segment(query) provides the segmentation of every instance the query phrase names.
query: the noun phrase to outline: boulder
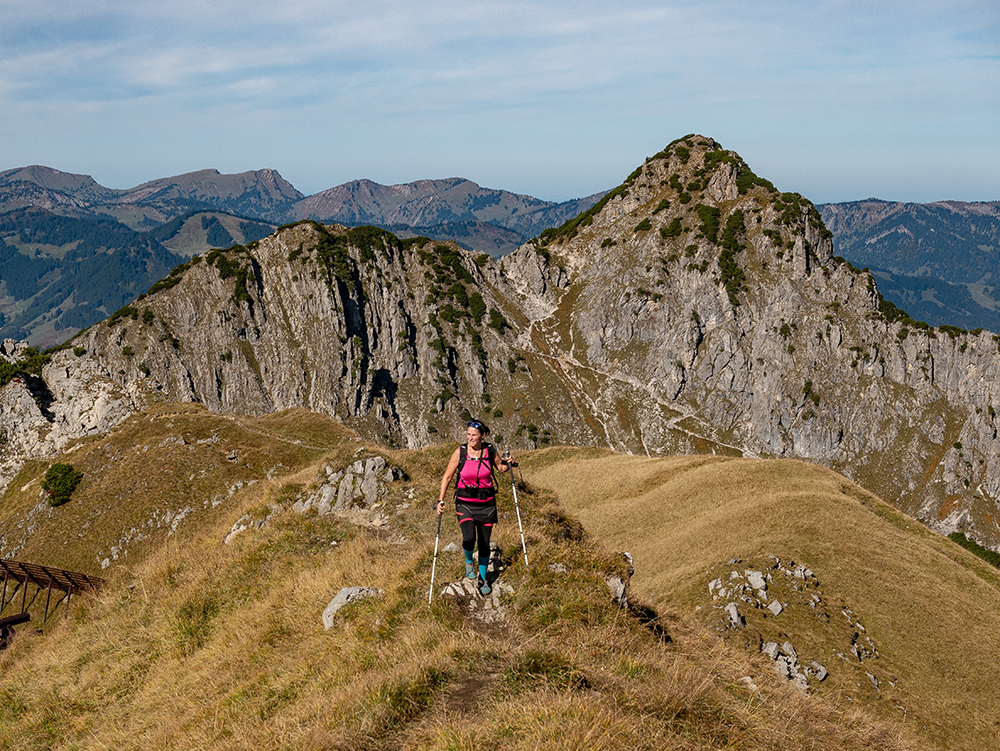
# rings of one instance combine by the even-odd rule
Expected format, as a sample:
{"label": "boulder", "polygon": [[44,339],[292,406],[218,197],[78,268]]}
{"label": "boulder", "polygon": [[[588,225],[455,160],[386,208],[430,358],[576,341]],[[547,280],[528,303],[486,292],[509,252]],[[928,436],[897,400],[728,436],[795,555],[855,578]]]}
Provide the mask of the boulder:
{"label": "boulder", "polygon": [[377,597],[383,594],[382,590],[361,586],[355,586],[353,587],[345,587],[340,590],[336,596],[332,599],[323,612],[322,617],[325,629],[328,630],[334,625],[334,619],[337,612],[346,604],[362,599],[370,597]]}
{"label": "boulder", "polygon": [[323,485],[318,492],[317,513],[321,515],[329,513],[333,507],[337,493],[335,488],[331,485]]}
{"label": "boulder", "polygon": [[750,585],[756,590],[766,591],[767,587],[767,582],[762,572],[749,570],[744,573]]}
{"label": "boulder", "polygon": [[346,473],[339,486],[338,496],[335,510],[343,510],[349,508],[354,498],[354,486],[355,476],[350,472]]}
{"label": "boulder", "polygon": [[610,591],[615,602],[621,607],[626,607],[628,603],[627,600],[627,586],[623,580],[617,576],[610,576],[605,578],[606,584]]}
{"label": "boulder", "polygon": [[726,605],[725,610],[729,618],[729,625],[733,628],[737,629],[742,628],[745,624],[745,619],[739,612],[735,603],[730,603]]}

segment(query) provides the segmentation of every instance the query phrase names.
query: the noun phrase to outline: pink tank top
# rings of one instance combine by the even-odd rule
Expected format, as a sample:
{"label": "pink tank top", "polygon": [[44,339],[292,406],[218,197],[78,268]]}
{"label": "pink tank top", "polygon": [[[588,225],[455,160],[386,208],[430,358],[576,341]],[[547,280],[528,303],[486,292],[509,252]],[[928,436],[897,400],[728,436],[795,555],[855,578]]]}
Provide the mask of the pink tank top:
{"label": "pink tank top", "polygon": [[490,462],[485,458],[473,457],[467,454],[466,461],[459,474],[458,487],[475,488],[493,488]]}

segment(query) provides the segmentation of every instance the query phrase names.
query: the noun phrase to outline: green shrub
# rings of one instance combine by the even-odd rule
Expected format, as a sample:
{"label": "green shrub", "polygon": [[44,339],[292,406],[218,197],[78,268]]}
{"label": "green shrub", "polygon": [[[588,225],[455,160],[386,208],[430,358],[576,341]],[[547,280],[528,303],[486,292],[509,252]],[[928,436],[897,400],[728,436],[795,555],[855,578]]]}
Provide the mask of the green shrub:
{"label": "green shrub", "polygon": [[113,326],[126,317],[130,317],[134,320],[138,319],[139,315],[138,310],[132,306],[126,305],[119,309],[108,318],[107,324],[108,328]]}
{"label": "green shrub", "polygon": [[974,541],[969,539],[961,532],[955,532],[949,535],[950,539],[995,567],[1000,568],[1000,555],[993,551],[983,547]]}
{"label": "green shrub", "polygon": [[509,325],[506,319],[500,312],[495,309],[490,309],[490,326],[502,334]]}
{"label": "green shrub", "polygon": [[818,394],[813,391],[813,385],[811,380],[805,382],[803,390],[803,394],[806,399],[811,400],[817,408],[820,402],[820,398]]}
{"label": "green shrub", "polygon": [[635,227],[634,232],[637,233],[643,231],[647,231],[651,229],[651,223],[648,217],[644,219]]}
{"label": "green shrub", "polygon": [[480,292],[474,292],[469,298],[469,303],[470,311],[474,320],[477,325],[480,324],[487,310],[487,307]]}
{"label": "green shrub", "polygon": [[675,217],[668,226],[660,229],[660,235],[665,239],[679,236],[684,230],[680,217]]}
{"label": "green shrub", "polygon": [[709,206],[702,204],[697,204],[695,209],[701,220],[701,232],[711,243],[716,244],[720,223],[721,213],[718,208]]}
{"label": "green shrub", "polygon": [[83,478],[83,474],[75,470],[71,465],[60,463],[55,463],[47,471],[42,480],[41,487],[47,493],[49,505],[55,507],[68,502],[73,492]]}
{"label": "green shrub", "polygon": [[722,251],[719,258],[719,264],[721,280],[726,288],[731,305],[736,306],[740,304],[738,294],[744,289],[745,275],[743,271],[736,262],[736,254],[744,248],[739,239],[745,229],[743,212],[737,209],[728,218],[721,241]]}

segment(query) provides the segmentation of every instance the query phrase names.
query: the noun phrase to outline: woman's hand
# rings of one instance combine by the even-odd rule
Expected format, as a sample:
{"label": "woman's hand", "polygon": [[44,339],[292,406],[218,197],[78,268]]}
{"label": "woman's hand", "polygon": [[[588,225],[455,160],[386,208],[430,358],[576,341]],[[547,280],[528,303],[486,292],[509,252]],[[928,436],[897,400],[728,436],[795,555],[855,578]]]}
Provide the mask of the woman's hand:
{"label": "woman's hand", "polygon": [[435,509],[439,515],[443,514],[445,509],[445,500],[439,500],[435,506]]}

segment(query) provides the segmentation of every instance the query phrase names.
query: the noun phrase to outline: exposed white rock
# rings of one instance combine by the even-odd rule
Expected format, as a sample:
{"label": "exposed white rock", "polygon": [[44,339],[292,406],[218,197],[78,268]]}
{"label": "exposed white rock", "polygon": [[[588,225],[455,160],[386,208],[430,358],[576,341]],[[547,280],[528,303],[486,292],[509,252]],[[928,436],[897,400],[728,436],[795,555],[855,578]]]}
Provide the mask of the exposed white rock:
{"label": "exposed white rock", "polygon": [[324,628],[328,631],[335,623],[335,616],[341,608],[350,603],[361,599],[373,597],[379,597],[383,594],[382,590],[363,586],[343,587],[326,607],[323,612],[322,617]]}

